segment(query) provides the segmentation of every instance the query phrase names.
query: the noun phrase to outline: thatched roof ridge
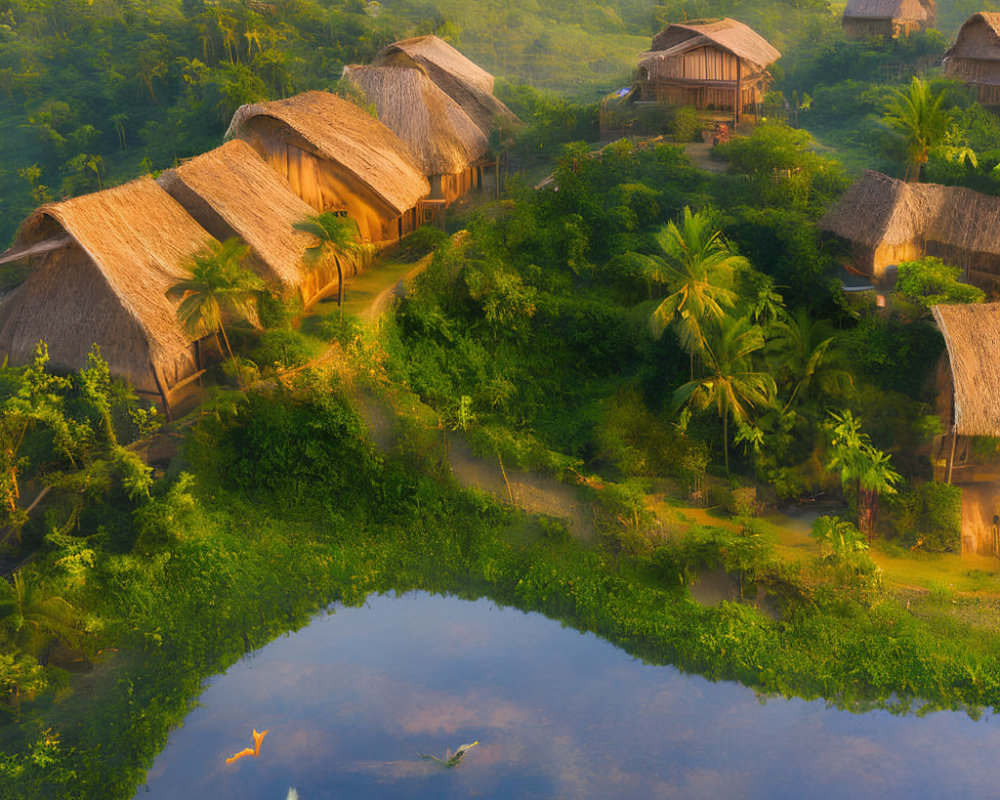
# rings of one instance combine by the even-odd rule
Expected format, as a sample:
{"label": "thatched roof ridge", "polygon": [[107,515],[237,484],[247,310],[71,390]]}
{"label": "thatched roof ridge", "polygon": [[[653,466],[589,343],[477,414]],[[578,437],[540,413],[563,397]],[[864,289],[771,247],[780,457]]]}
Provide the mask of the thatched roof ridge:
{"label": "thatched roof ridge", "polygon": [[[0,317],[0,349],[17,361],[28,360],[40,338],[48,343],[53,364],[68,368],[81,367],[94,341],[91,329],[122,331],[120,340],[96,342],[107,350],[115,350],[117,361],[109,358],[113,370],[131,377],[148,375],[151,361],[172,381],[193,368],[189,340],[176,318],[176,302],[166,298],[166,290],[187,275],[184,266],[193,254],[213,239],[152,179],[144,178],[121,186],[38,208],[23,224],[18,235],[18,246],[44,240],[64,231],[74,243],[49,255],[4,305]],[[61,274],[55,284],[47,260],[76,248],[87,256],[94,270],[85,274]],[[53,298],[53,291],[62,292],[76,304],[74,309]],[[120,325],[101,318],[100,307],[105,314],[122,312]]]}
{"label": "thatched roof ridge", "polygon": [[934,18],[934,0],[848,0],[843,16],[849,18],[889,19],[902,20],[928,20]]}
{"label": "thatched roof ridge", "polygon": [[494,77],[447,42],[434,35],[425,35],[398,41],[386,46],[377,54],[373,64],[380,65],[380,61],[389,60],[393,54],[403,52],[416,62],[425,65],[432,65],[484,93],[492,94],[494,90]]}
{"label": "thatched roof ridge", "polygon": [[238,135],[253,118],[260,116],[271,117],[286,125],[314,147],[323,157],[340,165],[355,176],[397,214],[403,214],[430,192],[430,186],[408,147],[391,130],[353,103],[327,92],[309,91],[284,100],[257,103],[241,106],[234,115],[226,136]]}
{"label": "thatched roof ridge", "polygon": [[644,55],[644,62],[672,57],[695,48],[712,44],[754,65],[759,69],[763,69],[780,58],[780,52],[751,28],[743,23],[729,18],[670,24],[652,39],[651,50]]}
{"label": "thatched roof ridge", "polygon": [[954,59],[987,60],[1000,60],[1000,12],[978,12],[965,21],[958,32],[955,43],[945,54],[945,60]]}
{"label": "thatched roof ridge", "polygon": [[495,126],[495,120],[499,118],[506,125],[518,124],[519,120],[504,103],[494,96],[494,77],[447,43],[432,34],[394,42],[382,49],[372,62],[372,66],[409,66],[418,65],[425,69],[429,78],[443,91],[453,99],[480,128],[487,135]]}
{"label": "thatched roof ridge", "polygon": [[962,187],[950,187],[934,184],[907,183],[869,170],[843,194],[820,221],[820,227],[841,237],[874,248],[884,245],[898,245],[906,242],[930,240],[971,252],[1000,254],[1000,198],[984,194]]}
{"label": "thatched roof ridge", "polygon": [[1000,303],[963,305],[938,305],[931,310],[945,339],[953,376],[955,428],[959,435],[977,435],[1000,436]]}
{"label": "thatched roof ridge", "polygon": [[286,181],[262,159],[250,145],[240,140],[232,140],[161,175],[157,182],[219,239],[234,234],[249,245],[256,259],[254,265],[264,278],[286,292],[296,288],[302,280],[302,260],[305,249],[312,244],[312,237],[291,227],[315,211],[291,190]]}
{"label": "thatched roof ridge", "polygon": [[355,66],[346,66],[342,75],[360,88],[377,109],[379,120],[408,144],[426,175],[451,174],[460,172],[483,157],[489,149],[489,143],[482,131],[454,101],[430,80],[423,68]]}

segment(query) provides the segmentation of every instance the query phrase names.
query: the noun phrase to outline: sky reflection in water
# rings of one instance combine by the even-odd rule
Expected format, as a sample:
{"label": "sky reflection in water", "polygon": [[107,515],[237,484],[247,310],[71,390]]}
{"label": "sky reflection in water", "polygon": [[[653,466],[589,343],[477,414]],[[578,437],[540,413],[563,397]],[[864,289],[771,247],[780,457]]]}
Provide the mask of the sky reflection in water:
{"label": "sky reflection in water", "polygon": [[[643,664],[591,634],[583,635],[536,614],[415,592],[402,597],[372,596],[364,608],[339,609],[299,632],[275,641],[214,679],[181,729],[174,731],[136,798],[216,797],[237,800],[284,800],[289,787],[296,786],[301,800],[444,798],[704,798],[734,800],[757,798],[995,798],[1000,796],[1000,725],[994,716],[975,721],[956,712],[898,718],[881,711],[857,715],[826,708],[823,703],[775,698],[762,703],[752,690]],[[419,752],[437,755],[477,739],[481,742],[456,770],[418,759]],[[252,728],[270,730],[259,755],[226,766],[225,758],[250,745]]]}

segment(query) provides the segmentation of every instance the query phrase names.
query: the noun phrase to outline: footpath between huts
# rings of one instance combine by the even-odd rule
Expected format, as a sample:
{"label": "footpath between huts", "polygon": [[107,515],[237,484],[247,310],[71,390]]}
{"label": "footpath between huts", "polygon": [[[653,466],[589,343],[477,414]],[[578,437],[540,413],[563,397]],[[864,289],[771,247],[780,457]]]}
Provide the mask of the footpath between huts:
{"label": "footpath between huts", "polygon": [[[514,468],[505,468],[500,458],[485,458],[477,455],[461,431],[441,431],[447,442],[442,452],[452,476],[461,486],[485,492],[505,504],[530,512],[564,520],[571,534],[586,542],[596,542],[597,534],[592,503],[581,497],[579,490],[552,477]],[[405,293],[412,280],[427,268],[431,255],[407,266],[392,264],[371,269],[345,281],[344,313],[355,316],[367,326],[378,326],[383,316]],[[377,393],[356,383],[349,383],[348,395],[367,426],[377,447],[386,452],[392,448],[396,429],[403,416],[433,418],[437,414],[413,396],[398,389]],[[315,366],[330,365],[339,360],[341,353],[339,345],[333,345],[310,363]]]}

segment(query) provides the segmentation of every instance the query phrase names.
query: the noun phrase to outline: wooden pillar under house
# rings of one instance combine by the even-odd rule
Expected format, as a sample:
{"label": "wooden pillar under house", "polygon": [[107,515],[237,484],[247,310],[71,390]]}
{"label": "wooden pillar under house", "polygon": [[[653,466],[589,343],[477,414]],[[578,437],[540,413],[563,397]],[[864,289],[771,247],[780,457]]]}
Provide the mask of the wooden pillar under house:
{"label": "wooden pillar under house", "polygon": [[168,423],[172,421],[170,405],[165,386],[165,381],[163,381],[155,364],[150,361],[150,365],[154,379],[155,384],[160,394],[163,404],[165,417]]}
{"label": "wooden pillar under house", "polygon": [[741,119],[742,103],[742,60],[737,58],[737,69],[734,110],[734,134],[738,129]]}

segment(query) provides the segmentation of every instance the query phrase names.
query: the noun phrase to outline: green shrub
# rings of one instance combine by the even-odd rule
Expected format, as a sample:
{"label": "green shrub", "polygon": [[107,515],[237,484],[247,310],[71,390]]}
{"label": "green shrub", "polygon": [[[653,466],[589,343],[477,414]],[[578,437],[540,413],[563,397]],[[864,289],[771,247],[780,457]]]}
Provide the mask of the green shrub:
{"label": "green shrub", "polygon": [[890,519],[897,539],[907,546],[919,548],[933,552],[958,552],[961,548],[961,520],[962,492],[959,487],[936,481],[930,481],[892,498],[890,504]]}
{"label": "green shrub", "polygon": [[278,328],[264,331],[257,346],[251,352],[252,359],[263,369],[276,366],[283,369],[298,367],[308,362],[311,354],[308,342],[304,336],[296,330],[289,328]]}
{"label": "green shrub", "polygon": [[257,307],[260,321],[265,329],[284,328],[290,327],[292,320],[301,315],[303,311],[303,304],[300,296],[296,294],[287,299],[276,294],[264,293],[258,299]]}
{"label": "green shrub", "polygon": [[896,292],[906,300],[927,309],[935,305],[945,303],[981,303],[985,298],[985,294],[982,290],[961,281],[962,269],[945,264],[940,258],[928,257],[923,259],[899,263]]}

